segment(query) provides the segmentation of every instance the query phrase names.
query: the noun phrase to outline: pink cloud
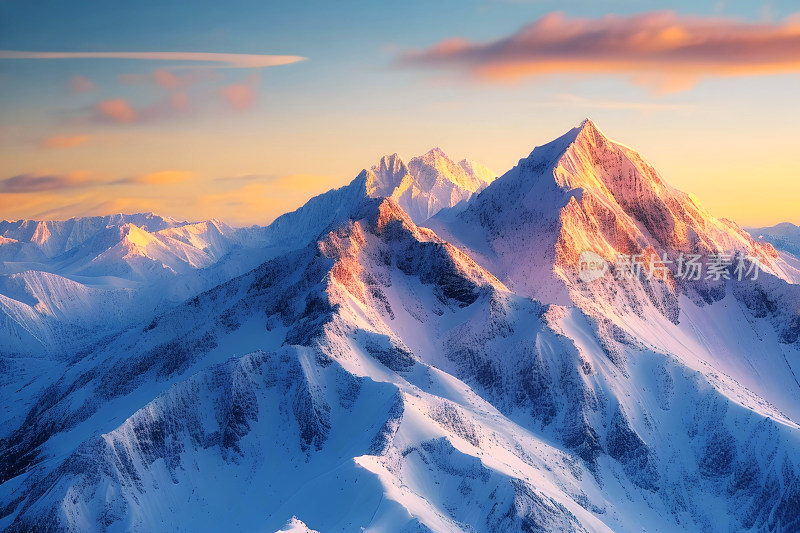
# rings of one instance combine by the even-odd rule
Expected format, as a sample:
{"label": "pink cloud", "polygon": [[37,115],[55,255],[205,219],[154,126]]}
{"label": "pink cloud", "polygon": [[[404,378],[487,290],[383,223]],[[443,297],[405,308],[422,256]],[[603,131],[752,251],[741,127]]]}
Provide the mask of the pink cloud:
{"label": "pink cloud", "polygon": [[253,86],[246,84],[230,84],[221,89],[222,94],[227,104],[232,108],[238,111],[244,110],[249,108],[255,103],[255,89]]}
{"label": "pink cloud", "polygon": [[124,99],[111,99],[99,102],[95,104],[94,109],[100,118],[111,122],[124,123],[137,121],[138,115],[135,109]]}
{"label": "pink cloud", "polygon": [[89,141],[90,137],[87,135],[74,135],[70,136],[54,136],[44,139],[41,144],[46,148],[70,148],[80,146]]}
{"label": "pink cloud", "polygon": [[121,98],[101,101],[94,105],[89,116],[82,117],[82,119],[96,122],[121,124],[155,122],[188,114],[193,111],[188,95],[184,92],[172,92],[165,98],[152,104],[140,107],[135,107],[126,100]]}
{"label": "pink cloud", "polygon": [[241,111],[249,108],[253,106],[255,102],[257,94],[256,88],[260,78],[256,75],[250,75],[243,82],[234,84],[227,85],[221,88],[221,93],[226,104],[234,110]]}
{"label": "pink cloud", "polygon": [[548,14],[507,37],[487,42],[473,42],[462,39],[447,39],[425,50],[407,51],[397,58],[398,65],[449,69],[464,72],[483,80],[500,81],[555,74],[622,74],[639,83],[665,90],[683,90],[690,87],[699,79],[708,77],[760,75],[800,71],[800,17],[790,17],[779,23],[749,23],[729,18],[685,16],[670,12],[650,12],[633,16],[607,16],[596,19],[571,18],[559,13]]}
{"label": "pink cloud", "polygon": [[158,69],[153,72],[152,76],[155,81],[160,87],[169,89],[176,88],[181,83],[181,79],[174,74],[166,70],[162,69]]}
{"label": "pink cloud", "polygon": [[93,91],[96,87],[93,81],[83,76],[73,76],[69,81],[69,92],[76,93],[89,92]]}
{"label": "pink cloud", "polygon": [[177,76],[164,71],[155,71],[143,77],[128,77],[123,82],[137,83],[141,82],[156,83],[168,91],[161,99],[150,104],[137,106],[122,98],[106,100],[96,103],[86,115],[76,117],[76,122],[94,122],[124,124],[135,123],[148,123],[183,117],[188,117],[227,110],[238,112],[251,108],[257,102],[258,75],[249,76],[241,82],[225,85],[211,92],[202,92],[194,94],[182,88],[189,83],[194,83],[181,76]]}

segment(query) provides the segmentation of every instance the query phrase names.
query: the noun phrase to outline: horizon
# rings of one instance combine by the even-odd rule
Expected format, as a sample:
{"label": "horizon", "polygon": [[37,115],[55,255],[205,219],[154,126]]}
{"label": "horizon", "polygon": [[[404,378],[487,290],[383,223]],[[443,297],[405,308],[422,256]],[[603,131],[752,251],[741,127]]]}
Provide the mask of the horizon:
{"label": "horizon", "polygon": [[[176,217],[169,213],[150,211],[113,212],[67,216],[59,218],[34,218],[2,219],[0,222],[40,221],[65,221],[83,218],[100,217],[106,217],[120,215],[132,216],[139,215],[151,215],[171,219],[183,224],[193,224],[217,220],[232,227],[268,226],[283,214],[290,213],[302,207],[311,198],[350,184],[365,170],[372,168],[371,166],[360,169],[351,180],[337,186],[314,193],[303,200],[295,207],[278,214],[272,219],[263,223],[254,222],[249,224],[245,223],[238,223],[218,217],[213,217],[202,219],[195,219],[183,217]],[[395,152],[385,153],[375,158],[376,165],[382,158],[397,155],[405,164],[412,159],[437,150],[441,152],[449,159],[454,162],[465,160],[475,163],[482,163],[468,157],[459,158],[453,157],[437,145],[422,153],[409,158]],[[765,229],[784,224],[790,224],[796,227],[800,227],[800,221],[785,220],[772,224],[761,226],[742,224],[736,220],[732,220],[743,229]],[[588,121],[593,123],[605,135],[602,129],[592,118],[587,117],[571,129],[580,127]],[[496,174],[496,179],[500,178],[517,165],[502,172],[496,173],[494,169],[489,169]],[[614,142],[635,150],[635,147],[630,146],[615,139],[610,139]],[[557,138],[536,145],[532,150],[550,142]],[[712,211],[711,215],[721,220],[727,217],[717,217]],[[706,206],[702,198],[698,198],[702,206]],[[661,176],[667,184],[671,185],[668,180]],[[520,157],[519,161],[524,160],[527,156]],[[691,194],[696,197],[691,191],[682,191]],[[563,135],[572,130],[567,130]]]}

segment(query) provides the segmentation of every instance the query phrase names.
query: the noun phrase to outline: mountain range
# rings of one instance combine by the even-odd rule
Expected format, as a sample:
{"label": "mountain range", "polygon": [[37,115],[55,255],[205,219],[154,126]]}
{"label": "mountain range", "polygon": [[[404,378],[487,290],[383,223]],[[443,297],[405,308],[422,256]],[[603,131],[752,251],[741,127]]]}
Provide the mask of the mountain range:
{"label": "mountain range", "polygon": [[[450,160],[439,148],[405,162],[394,153],[341,188],[322,194],[265,227],[233,228],[217,220],[190,224],[150,214],[0,223],[0,405],[0,527],[8,531],[207,531],[224,529],[278,531],[799,531],[800,515],[800,270],[790,226],[746,231],[731,221],[714,217],[692,196],[670,186],[638,152],[609,138],[588,119],[554,141],[540,146],[499,178],[476,162]],[[714,265],[696,279],[680,274],[684,256],[702,258]],[[586,252],[607,268],[588,280],[581,269]],[[619,257],[635,258],[645,275],[627,277]],[[737,275],[737,262],[748,267],[748,276]]]}
{"label": "mountain range", "polygon": [[788,222],[784,222],[771,227],[751,228],[745,228],[751,235],[755,239],[769,243],[795,260],[800,259],[800,227]]}

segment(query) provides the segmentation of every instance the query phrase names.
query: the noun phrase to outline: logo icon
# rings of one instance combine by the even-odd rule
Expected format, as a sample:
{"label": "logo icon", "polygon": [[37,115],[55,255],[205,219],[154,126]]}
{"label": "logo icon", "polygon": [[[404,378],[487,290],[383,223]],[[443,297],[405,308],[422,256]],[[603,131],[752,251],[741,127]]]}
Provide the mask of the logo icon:
{"label": "logo icon", "polygon": [[595,252],[589,251],[585,251],[580,254],[577,267],[578,277],[585,283],[591,282],[601,278],[608,272],[609,268],[607,261]]}

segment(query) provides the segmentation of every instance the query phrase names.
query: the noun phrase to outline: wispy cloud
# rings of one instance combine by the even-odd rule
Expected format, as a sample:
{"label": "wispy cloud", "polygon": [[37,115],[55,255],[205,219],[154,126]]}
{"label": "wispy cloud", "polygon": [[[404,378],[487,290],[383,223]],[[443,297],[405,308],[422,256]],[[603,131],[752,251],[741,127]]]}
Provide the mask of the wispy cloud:
{"label": "wispy cloud", "polygon": [[112,184],[129,184],[152,185],[172,185],[182,183],[189,180],[194,176],[192,172],[173,170],[167,170],[163,171],[155,172],[132,177],[125,178],[112,182]]}
{"label": "wispy cloud", "polygon": [[41,146],[45,148],[72,148],[86,144],[90,140],[90,136],[86,135],[71,135],[69,136],[54,136],[46,138],[41,141]]}
{"label": "wispy cloud", "polygon": [[0,181],[0,193],[12,193],[16,194],[79,188],[91,186],[98,182],[92,179],[88,173],[79,171],[66,174],[37,175],[32,173],[20,174]]}
{"label": "wispy cloud", "polygon": [[473,42],[458,38],[445,40],[427,49],[407,51],[398,56],[397,65],[451,69],[467,73],[483,80],[500,81],[555,74],[618,74],[627,76],[636,83],[650,86],[665,92],[689,89],[697,80],[708,77],[776,74],[800,71],[800,16],[789,17],[780,23],[749,23],[730,18],[685,16],[665,11],[629,16],[611,15],[596,19],[570,18],[560,13],[548,14],[507,37],[488,42]]}
{"label": "wispy cloud", "polygon": [[0,59],[34,60],[39,59],[113,59],[208,63],[218,68],[262,68],[295,63],[307,59],[301,56],[283,55],[249,54],[215,53],[181,52],[53,52],[15,51],[1,50]]}
{"label": "wispy cloud", "polygon": [[151,185],[160,186],[181,184],[195,177],[194,173],[188,171],[172,170],[164,170],[110,181],[98,179],[92,172],[84,171],[77,171],[61,174],[48,174],[31,172],[13,176],[0,181],[0,194],[17,194],[55,192],[70,189],[97,189],[113,185]]}

